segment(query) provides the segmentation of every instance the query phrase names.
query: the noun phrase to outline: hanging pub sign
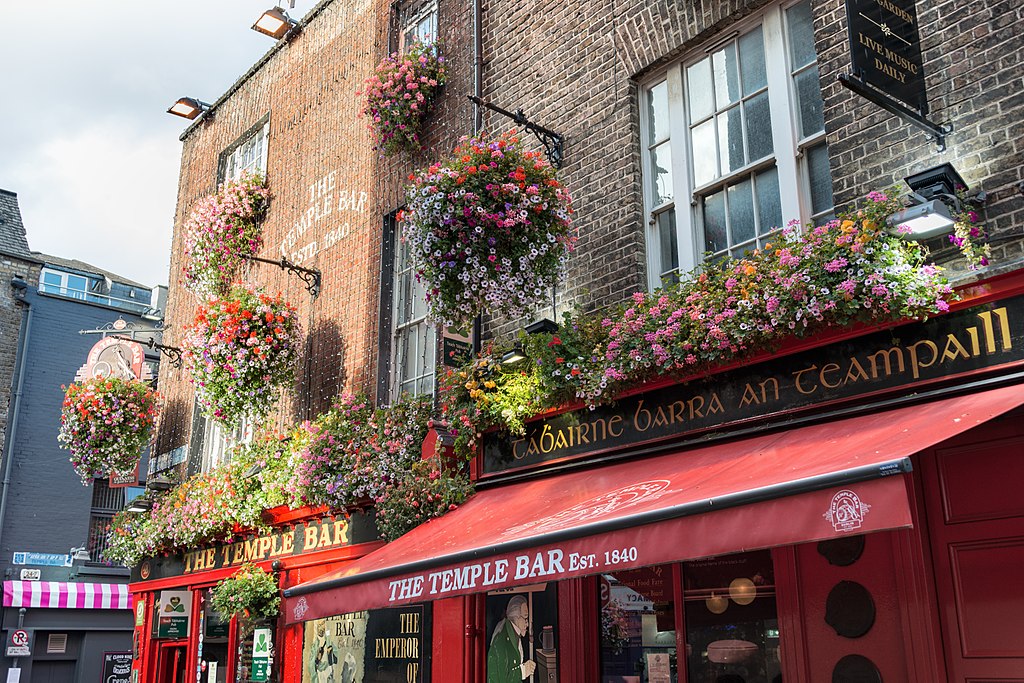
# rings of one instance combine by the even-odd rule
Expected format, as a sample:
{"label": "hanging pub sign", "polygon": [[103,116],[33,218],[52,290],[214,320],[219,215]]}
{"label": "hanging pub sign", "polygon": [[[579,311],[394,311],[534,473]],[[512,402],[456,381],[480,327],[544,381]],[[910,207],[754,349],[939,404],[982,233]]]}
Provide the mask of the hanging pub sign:
{"label": "hanging pub sign", "polygon": [[664,387],[620,399],[617,403],[573,411],[528,423],[522,437],[496,431],[484,435],[483,477],[555,462],[625,451],[661,442],[670,442],[754,419],[767,419],[812,409],[824,403],[837,403],[867,396],[906,392],[921,384],[986,372],[994,374],[1024,365],[1024,296],[1017,296],[930,319],[720,373],[701,380]]}
{"label": "hanging pub sign", "polygon": [[189,636],[189,626],[192,609],[192,592],[188,590],[166,590],[159,593],[157,625],[157,638],[183,638]]}
{"label": "hanging pub sign", "polygon": [[952,132],[951,126],[933,122],[927,118],[928,109],[915,0],[846,0],[852,73],[839,75],[840,83],[866,99],[926,132],[936,143],[940,152],[945,149],[945,136]]}
{"label": "hanging pub sign", "polygon": [[152,379],[152,373],[145,361],[144,349],[139,343],[126,339],[111,336],[103,338],[92,347],[88,354],[86,364],[81,367],[76,375],[76,381],[82,381],[93,378],[115,377],[119,379],[148,381]]}
{"label": "hanging pub sign", "polygon": [[886,94],[925,115],[928,109],[916,11],[915,0],[847,0],[846,4],[850,41],[852,68],[855,76]]}

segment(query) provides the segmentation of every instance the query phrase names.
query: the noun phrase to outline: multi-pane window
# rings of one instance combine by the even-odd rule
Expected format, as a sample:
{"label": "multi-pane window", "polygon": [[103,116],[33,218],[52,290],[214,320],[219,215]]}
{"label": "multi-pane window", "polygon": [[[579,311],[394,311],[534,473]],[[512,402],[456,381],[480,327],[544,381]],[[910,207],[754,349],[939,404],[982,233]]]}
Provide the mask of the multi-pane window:
{"label": "multi-pane window", "polygon": [[89,279],[83,276],[43,268],[41,274],[40,291],[72,298],[85,300],[89,289]]}
{"label": "multi-pane window", "polygon": [[419,2],[410,2],[400,8],[399,51],[404,51],[405,47],[414,42],[431,43],[437,40],[438,32],[438,9],[437,0],[428,0]]}
{"label": "multi-pane window", "polygon": [[247,419],[243,418],[230,428],[226,428],[219,423],[209,418],[204,418],[204,427],[202,461],[202,471],[208,471],[228,462],[233,454],[233,449],[240,444],[251,441],[253,433],[251,422]]}
{"label": "multi-pane window", "polygon": [[819,221],[831,215],[832,195],[809,3],[773,7],[698,53],[676,64],[646,85],[642,92],[645,198],[650,217],[648,237],[651,287],[668,284],[701,262],[703,253],[715,258],[739,256],[763,246],[785,223]]}
{"label": "multi-pane window", "polygon": [[395,255],[393,271],[392,348],[391,396],[396,397],[405,392],[416,395],[433,393],[437,339],[435,326],[426,320],[427,311],[424,286],[416,280],[411,248],[402,238],[402,223],[395,223]]}
{"label": "multi-pane window", "polygon": [[236,180],[241,177],[243,173],[265,173],[267,165],[267,144],[269,132],[269,120],[265,120],[256,126],[225,151],[222,162],[222,180]]}

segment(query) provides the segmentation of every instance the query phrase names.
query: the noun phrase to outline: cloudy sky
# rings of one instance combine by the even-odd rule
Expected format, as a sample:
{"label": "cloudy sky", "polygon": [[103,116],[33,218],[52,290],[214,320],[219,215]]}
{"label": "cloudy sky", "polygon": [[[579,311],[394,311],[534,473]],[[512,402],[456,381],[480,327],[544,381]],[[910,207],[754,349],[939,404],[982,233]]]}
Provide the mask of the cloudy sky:
{"label": "cloudy sky", "polygon": [[[181,144],[177,138],[189,122],[164,112],[179,97],[189,95],[212,103],[274,44],[272,40],[248,28],[274,0],[209,0],[203,3],[163,0],[112,0],[95,4],[80,0],[46,0],[42,2],[3,2],[6,24],[18,28],[5,32],[0,48],[0,187],[17,193],[32,250],[82,260],[148,285],[166,284]],[[313,0],[299,0],[290,16],[300,19],[314,4]]]}

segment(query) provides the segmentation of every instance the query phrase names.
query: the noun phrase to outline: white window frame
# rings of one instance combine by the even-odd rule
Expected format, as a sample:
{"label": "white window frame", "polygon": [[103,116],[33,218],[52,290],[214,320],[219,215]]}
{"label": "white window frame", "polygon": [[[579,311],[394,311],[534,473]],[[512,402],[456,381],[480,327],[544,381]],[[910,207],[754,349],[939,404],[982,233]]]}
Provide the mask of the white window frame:
{"label": "white window frame", "polygon": [[224,170],[224,181],[237,181],[243,173],[266,173],[268,152],[269,130],[269,118],[265,123],[250,135],[236,144],[225,159]]}
{"label": "white window frame", "polygon": [[[778,171],[782,226],[794,220],[803,225],[827,215],[829,211],[811,215],[810,182],[803,151],[825,142],[824,129],[800,140],[798,133],[800,122],[785,23],[787,9],[801,3],[786,2],[773,5],[731,27],[726,35],[718,35],[702,46],[641,83],[639,99],[643,199],[647,225],[648,287],[653,290],[663,286],[658,225],[658,216],[668,211],[675,212],[678,272],[684,274],[692,270],[703,260],[704,244],[700,197],[716,187],[723,188],[758,169],[775,166]],[[752,162],[734,171],[724,172],[713,181],[700,187],[694,187],[693,156],[689,125],[689,113],[684,81],[686,69],[758,26],[762,27],[773,146],[773,155]],[[652,88],[666,81],[668,90],[668,120],[671,158],[672,198],[656,205],[651,183],[650,125],[647,115]]]}
{"label": "white window frame", "polygon": [[226,428],[216,421],[204,416],[204,428],[202,451],[202,472],[207,472],[230,461],[235,447],[252,441],[254,431],[252,422],[247,418],[240,419],[238,423],[231,428]]}
{"label": "white window frame", "polygon": [[[394,401],[404,392],[414,395],[431,395],[434,391],[437,362],[437,327],[426,320],[425,293],[422,301],[423,315],[410,315],[408,320],[401,322],[400,308],[410,304],[403,300],[402,276],[410,278],[411,294],[423,293],[422,287],[416,281],[410,250],[404,250],[401,240],[402,224],[396,221],[394,232],[394,257],[392,275],[393,290],[391,306],[391,373],[388,392],[390,400]],[[412,360],[413,370],[403,382],[403,368],[411,361],[403,356],[404,340],[413,333],[426,336],[423,355],[417,354]],[[403,250],[410,254],[408,262],[402,263]]]}
{"label": "white window frame", "polygon": [[[91,279],[86,276],[73,273],[66,272],[44,267],[41,270],[39,281],[39,291],[46,293],[55,294],[70,298],[85,300],[93,293],[90,287]],[[43,282],[47,275],[54,275],[58,277],[60,281],[59,285]],[[83,289],[71,288],[71,278],[75,278],[80,279],[83,283]]]}
{"label": "white window frame", "polygon": [[[426,0],[422,2],[410,2],[401,8],[398,42],[398,51],[403,53],[411,38],[417,38],[426,43],[432,43],[438,40],[439,21],[438,16],[438,0]],[[422,31],[425,25],[428,30]]]}

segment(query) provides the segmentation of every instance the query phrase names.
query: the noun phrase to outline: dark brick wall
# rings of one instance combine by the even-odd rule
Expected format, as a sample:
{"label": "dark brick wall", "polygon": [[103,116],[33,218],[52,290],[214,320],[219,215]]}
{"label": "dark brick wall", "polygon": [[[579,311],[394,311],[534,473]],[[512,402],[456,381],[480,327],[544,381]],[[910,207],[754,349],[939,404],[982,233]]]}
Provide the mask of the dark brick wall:
{"label": "dark brick wall", "polygon": [[[1019,185],[1024,178],[1024,75],[1018,63],[1024,45],[1024,20],[1019,3],[1003,0],[990,0],[966,5],[949,1],[917,4],[923,58],[931,120],[954,126],[945,151],[940,153],[923,133],[842,87],[836,77],[850,69],[845,6],[840,0],[814,0],[816,38],[836,201],[843,205],[871,190],[901,184],[903,177],[947,161],[952,163],[971,188],[982,188],[989,194],[984,213],[993,243],[993,270],[1022,257],[1021,227],[1024,222],[1024,201]],[[934,255],[945,262],[954,278],[973,278],[948,249]]]}
{"label": "dark brick wall", "polygon": [[[17,304],[14,290],[10,285],[11,280],[16,277],[24,279],[31,288],[37,288],[40,266],[5,254],[0,256],[0,449],[5,440],[13,389],[12,382],[14,378],[18,342],[22,319],[22,308]],[[0,454],[0,479],[2,477],[3,458]]]}
{"label": "dark brick wall", "polygon": [[[122,317],[127,321],[144,324],[139,318],[105,307],[40,294],[32,287],[28,293],[32,314],[26,349],[25,377],[20,403],[19,422],[11,449],[12,459],[11,480],[0,548],[0,570],[10,567],[13,552],[67,553],[71,547],[86,545],[93,487],[83,485],[69,462],[69,452],[60,448],[57,440],[64,391],[61,386],[73,383],[76,372],[85,363],[88,352],[99,336],[78,334],[80,330],[93,329]],[[52,576],[51,580],[67,580],[68,569],[63,569],[64,577]]]}
{"label": "dark brick wall", "polygon": [[[300,34],[237,84],[236,90],[219,102],[212,117],[190,129],[185,135],[171,261],[167,343],[177,344],[199,301],[179,282],[183,259],[183,224],[196,201],[215,190],[218,155],[268,112],[270,124],[267,173],[273,197],[264,226],[264,257],[279,258],[282,254],[306,267],[319,269],[323,277],[322,293],[314,302],[297,278],[271,266],[255,265],[245,275],[246,281],[283,293],[298,309],[305,329],[309,334],[299,366],[299,383],[283,400],[276,423],[286,426],[329,407],[332,398],[345,390],[373,391],[377,374],[379,279],[383,218],[402,205],[407,174],[449,148],[472,129],[472,108],[465,95],[472,87],[472,41],[466,39],[472,20],[470,5],[460,0],[440,1],[440,32],[451,74],[423,140],[429,150],[410,158],[380,159],[372,149],[366,121],[358,116],[364,101],[356,94],[387,51],[392,4],[381,0],[325,2]],[[162,452],[188,442],[193,391],[186,374],[165,364],[159,383],[172,409],[164,412],[157,451]]]}

